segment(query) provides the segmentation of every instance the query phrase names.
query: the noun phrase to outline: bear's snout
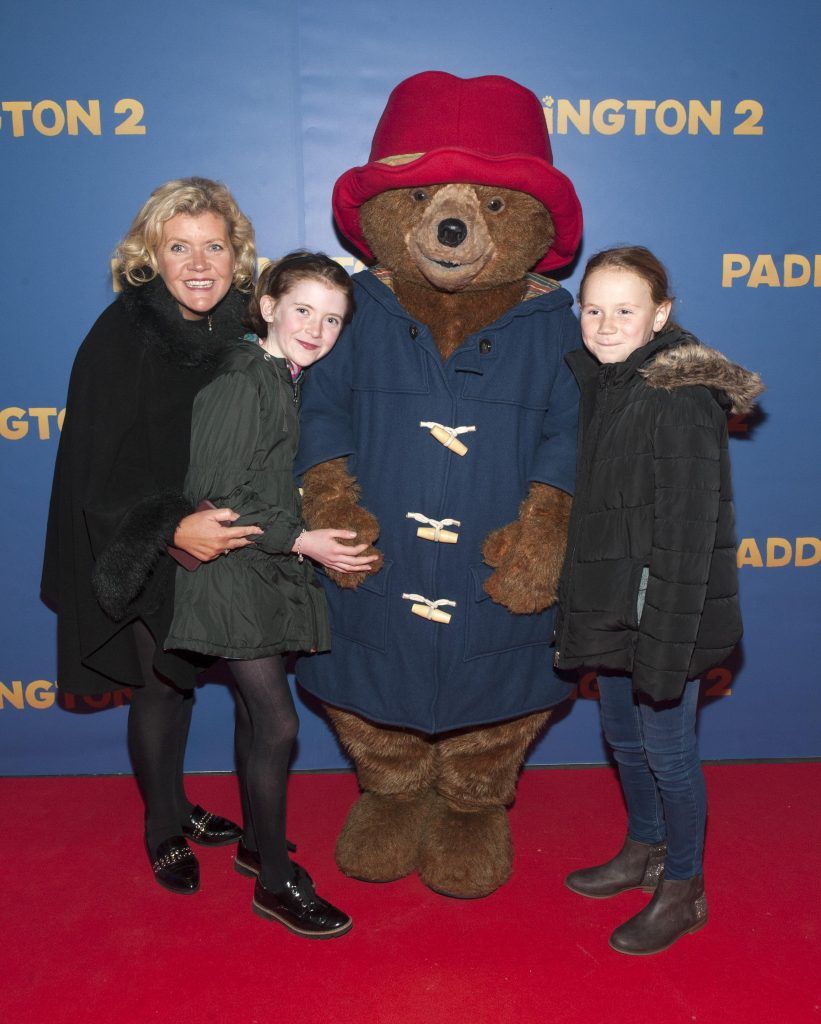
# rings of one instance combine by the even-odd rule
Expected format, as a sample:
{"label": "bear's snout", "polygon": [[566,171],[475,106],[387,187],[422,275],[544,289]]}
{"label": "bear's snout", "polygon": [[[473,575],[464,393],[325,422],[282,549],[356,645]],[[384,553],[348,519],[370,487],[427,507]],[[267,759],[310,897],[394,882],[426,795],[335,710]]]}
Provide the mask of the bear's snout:
{"label": "bear's snout", "polygon": [[442,244],[451,248],[455,248],[462,244],[468,233],[468,228],[462,220],[455,218],[448,218],[441,221],[438,226],[437,235],[438,241]]}

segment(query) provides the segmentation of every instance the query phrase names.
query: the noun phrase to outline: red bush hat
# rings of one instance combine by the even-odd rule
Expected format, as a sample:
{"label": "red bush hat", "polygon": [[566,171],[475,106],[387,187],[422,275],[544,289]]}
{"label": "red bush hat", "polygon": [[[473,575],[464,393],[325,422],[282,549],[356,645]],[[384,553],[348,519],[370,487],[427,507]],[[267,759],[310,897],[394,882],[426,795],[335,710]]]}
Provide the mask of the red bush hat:
{"label": "red bush hat", "polygon": [[553,166],[550,142],[542,105],[532,92],[504,76],[487,76],[465,79],[440,71],[427,71],[403,80],[392,92],[375,131],[369,162],[344,173],[335,183],[332,206],[339,230],[369,259],[374,258],[362,233],[359,214],[361,205],[378,194],[391,189],[456,182],[502,187],[527,193],[543,203],[554,221],[556,236],[550,250],[535,269],[540,272],[560,267],[572,261],[582,234],[582,210],[571,181]]}

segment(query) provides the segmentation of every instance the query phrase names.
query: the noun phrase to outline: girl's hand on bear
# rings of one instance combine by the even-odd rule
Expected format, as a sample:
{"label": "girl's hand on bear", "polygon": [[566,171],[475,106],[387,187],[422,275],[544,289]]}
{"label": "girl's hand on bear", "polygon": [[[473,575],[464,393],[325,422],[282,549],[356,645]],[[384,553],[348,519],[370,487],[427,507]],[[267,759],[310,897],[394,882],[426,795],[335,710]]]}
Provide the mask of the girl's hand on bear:
{"label": "girl's hand on bear", "polygon": [[[362,557],[371,561],[366,569],[358,571],[327,569],[327,576],[340,587],[346,589],[354,589],[368,577],[382,569],[383,555],[372,546],[378,537],[380,530],[378,521],[374,515],[358,504],[360,489],[355,479],[347,472],[347,458],[339,458],[313,467],[304,474],[303,481],[304,492],[302,509],[304,520],[311,530],[316,530],[337,527],[331,530],[337,537],[341,536],[339,527],[341,523],[349,533],[367,546],[362,552]],[[343,539],[339,543],[350,547],[355,541]]]}
{"label": "girl's hand on bear", "polygon": [[365,553],[370,546],[367,542],[353,545],[357,535],[354,531],[329,529],[320,529],[303,532],[294,544],[292,551],[309,557],[329,570],[344,574],[357,573],[366,574],[372,567],[378,556],[376,552],[369,554]]}

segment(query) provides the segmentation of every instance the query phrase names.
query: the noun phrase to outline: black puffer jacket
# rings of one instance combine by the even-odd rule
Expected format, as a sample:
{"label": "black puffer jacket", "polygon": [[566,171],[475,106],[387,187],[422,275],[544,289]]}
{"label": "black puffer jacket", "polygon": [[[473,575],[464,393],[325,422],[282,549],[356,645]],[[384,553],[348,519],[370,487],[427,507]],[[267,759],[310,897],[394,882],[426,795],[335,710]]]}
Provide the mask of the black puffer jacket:
{"label": "black puffer jacket", "polygon": [[686,682],[724,660],[740,638],[742,630],[738,600],[734,525],[726,414],[747,412],[763,388],[759,378],[677,328],[671,328],[618,364],[600,365],[584,348],[566,357],[582,390],[577,487],[572,510],[567,552],[559,593],[555,664],[560,668],[586,666],[632,673],[634,688],[659,701],[678,698]]}

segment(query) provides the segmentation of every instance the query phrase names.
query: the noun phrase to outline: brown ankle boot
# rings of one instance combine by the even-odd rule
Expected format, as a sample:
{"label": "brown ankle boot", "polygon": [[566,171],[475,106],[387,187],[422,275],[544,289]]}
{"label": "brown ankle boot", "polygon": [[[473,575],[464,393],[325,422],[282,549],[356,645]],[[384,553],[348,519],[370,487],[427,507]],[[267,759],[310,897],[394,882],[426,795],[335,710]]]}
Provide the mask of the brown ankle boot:
{"label": "brown ankle boot", "polygon": [[707,907],[702,874],[686,880],[677,880],[662,878],[648,906],[615,930],[610,939],[610,946],[618,952],[633,955],[649,955],[665,950],[683,935],[695,932],[707,923]]}
{"label": "brown ankle boot", "polygon": [[587,897],[597,899],[607,898],[632,889],[641,888],[647,892],[652,892],[658,884],[666,852],[666,842],[652,845],[637,842],[627,836],[621,850],[614,858],[602,865],[578,870],[568,874],[564,884],[573,891]]}

